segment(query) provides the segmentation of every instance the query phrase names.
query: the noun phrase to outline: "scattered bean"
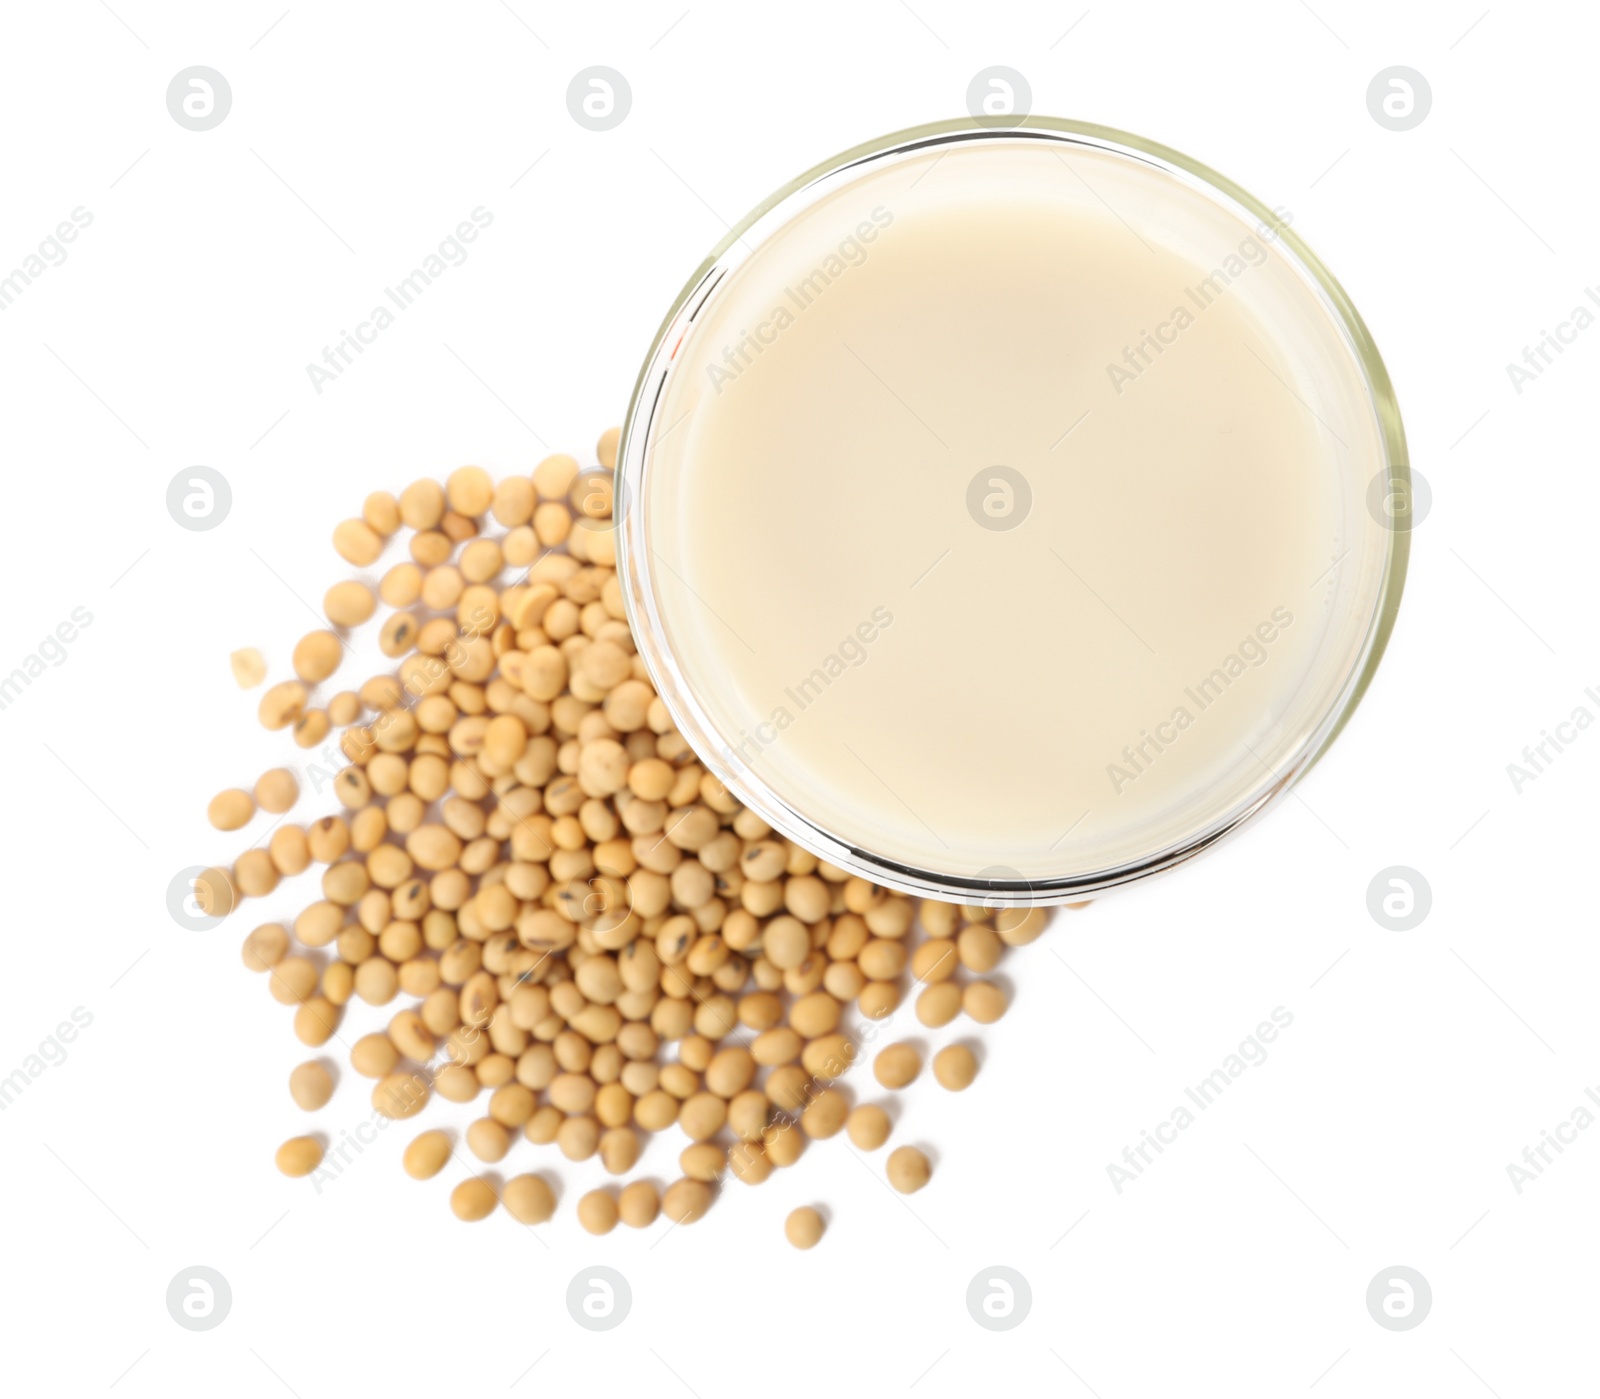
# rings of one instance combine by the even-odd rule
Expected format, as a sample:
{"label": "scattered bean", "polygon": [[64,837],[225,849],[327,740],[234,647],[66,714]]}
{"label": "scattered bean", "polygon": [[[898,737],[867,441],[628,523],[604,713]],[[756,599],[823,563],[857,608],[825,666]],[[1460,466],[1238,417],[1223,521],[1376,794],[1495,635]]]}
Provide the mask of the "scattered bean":
{"label": "scattered bean", "polygon": [[450,1202],[452,1210],[458,1218],[465,1222],[478,1222],[492,1213],[497,1203],[497,1199],[493,1186],[481,1177],[471,1177],[458,1184],[452,1192]]}
{"label": "scattered bean", "polygon": [[333,1092],[332,1078],[322,1063],[313,1060],[302,1063],[292,1071],[289,1081],[290,1094],[297,1106],[306,1111],[315,1111],[326,1105]]}
{"label": "scattered bean", "polygon": [[[871,1040],[856,1027],[892,1016],[914,977],[918,1021],[941,1028],[962,1011],[984,1025],[1005,1013],[1006,993],[988,977],[1007,951],[1042,934],[1046,912],[914,903],[820,860],[774,832],[699,764],[654,688],[629,631],[611,531],[587,527],[612,511],[616,430],[597,443],[598,472],[561,453],[496,486],[479,466],[369,497],[334,533],[335,550],[358,569],[374,566],[403,524],[410,551],[373,588],[357,578],[333,584],[323,598],[329,626],[304,635],[290,655],[294,675],[262,693],[258,717],[305,748],[336,751],[332,794],[341,814],[276,827],[264,845],[201,877],[202,903],[220,912],[321,864],[322,893],[287,926],[263,923],[246,938],[240,954],[292,1016],[303,1044],[330,1042],[348,1004],[401,1002],[384,1028],[355,1036],[348,1055],[383,1118],[413,1118],[435,1093],[448,1103],[487,1102],[462,1138],[478,1161],[501,1162],[525,1139],[623,1178],[639,1164],[645,1134],[681,1128],[680,1177],[664,1191],[644,1179],[582,1194],[575,1211],[589,1233],[700,1219],[725,1176],[754,1185],[795,1164],[811,1142],[846,1132],[857,1150],[879,1150],[892,1132],[884,1106],[852,1106],[845,1077]],[[500,1203],[525,1226],[551,1219],[556,1197],[543,1176],[522,1173],[502,1189],[477,1176],[454,1187],[450,1206],[462,1220],[484,1219]],[[309,690],[332,677],[347,653],[341,631],[372,619],[380,596],[388,609],[378,646],[394,667],[308,709]],[[301,797],[293,772],[281,767],[213,799],[207,815],[218,830],[241,831],[258,809],[280,817]],[[898,1041],[875,1052],[873,1077],[891,1091],[915,1082],[924,1060],[916,1045]],[[417,1180],[437,1176],[452,1155],[451,1137],[434,1129],[409,1142],[402,1165]],[[309,1112],[328,1103],[334,1081],[322,1062],[305,1062],[289,1076],[292,1099]],[[952,1044],[932,1056],[934,1079],[954,1092],[971,1085],[979,1067],[970,1047]],[[895,1190],[919,1190],[932,1174],[926,1155],[903,1145],[885,1163]],[[309,1136],[283,1143],[277,1163],[286,1174],[310,1174],[322,1160],[322,1146]],[[812,1248],[825,1230],[821,1213],[808,1205],[789,1214],[784,1232],[797,1248]],[[259,654],[248,648],[230,658],[242,687],[266,678]]]}
{"label": "scattered bean", "polygon": [[1007,999],[1003,990],[993,983],[985,981],[974,981],[964,986],[961,997],[961,1007],[972,1020],[982,1024],[989,1024],[1000,1019],[1007,1009]]}
{"label": "scattered bean", "polygon": [[311,1174],[322,1162],[324,1151],[322,1144],[314,1137],[302,1136],[289,1139],[278,1148],[275,1159],[277,1167],[282,1174],[291,1177],[301,1177]]}
{"label": "scattered bean", "polygon": [[920,1051],[907,1041],[888,1046],[879,1052],[874,1061],[874,1074],[880,1084],[887,1088],[898,1089],[908,1086],[920,1073],[922,1066],[922,1057]]}
{"label": "scattered bean", "polygon": [[287,768],[274,768],[263,774],[258,780],[254,789],[254,801],[264,811],[277,816],[290,810],[298,800],[299,792],[298,783],[293,773]]}
{"label": "scattered bean", "polygon": [[532,1174],[521,1174],[507,1181],[502,1192],[502,1201],[508,1213],[520,1223],[531,1226],[546,1222],[553,1216],[555,1205],[554,1195],[549,1185],[542,1177]]}
{"label": "scattered bean", "polygon": [[645,1228],[654,1223],[661,1210],[661,1202],[656,1187],[650,1181],[638,1180],[624,1187],[619,1197],[617,1209],[621,1222],[632,1228]]}
{"label": "scattered bean", "polygon": [[871,1151],[880,1148],[888,1139],[891,1129],[890,1118],[882,1107],[875,1105],[861,1105],[854,1109],[847,1120],[846,1128],[851,1142],[861,1150]]}
{"label": "scattered bean", "polygon": [[825,1226],[821,1214],[813,1207],[805,1206],[793,1210],[787,1217],[785,1223],[785,1236],[790,1244],[799,1250],[809,1250],[821,1240]]}
{"label": "scattered bean", "polygon": [[931,1166],[924,1153],[913,1146],[902,1146],[891,1153],[887,1161],[886,1172],[890,1184],[898,1191],[905,1194],[914,1193],[926,1185],[931,1175]]}
{"label": "scattered bean", "polygon": [[969,1048],[960,1044],[952,1044],[941,1049],[934,1057],[932,1067],[935,1078],[940,1085],[951,1091],[961,1091],[970,1086],[977,1074],[978,1066],[975,1056]]}
{"label": "scattered bean", "polygon": [[208,819],[213,827],[221,831],[237,830],[248,824],[255,812],[255,803],[250,794],[239,789],[229,789],[220,793],[211,800],[207,810]]}
{"label": "scattered bean", "polygon": [[676,1224],[690,1224],[702,1218],[709,1208],[713,1198],[710,1186],[704,1182],[683,1178],[670,1185],[662,1196],[661,1205],[662,1212]]}
{"label": "scattered bean", "polygon": [[259,650],[253,646],[233,651],[230,656],[230,664],[235,681],[241,689],[253,688],[264,680],[267,672],[266,664]]}
{"label": "scattered bean", "polygon": [[578,1202],[577,1211],[579,1222],[586,1231],[594,1235],[603,1235],[612,1231],[618,1222],[619,1214],[618,1202],[610,1192],[604,1189],[595,1189],[582,1196]]}
{"label": "scattered bean", "polygon": [[451,1154],[450,1138],[442,1131],[435,1129],[424,1132],[411,1141],[405,1149],[402,1160],[403,1167],[408,1175],[417,1180],[429,1179],[438,1174],[449,1161]]}

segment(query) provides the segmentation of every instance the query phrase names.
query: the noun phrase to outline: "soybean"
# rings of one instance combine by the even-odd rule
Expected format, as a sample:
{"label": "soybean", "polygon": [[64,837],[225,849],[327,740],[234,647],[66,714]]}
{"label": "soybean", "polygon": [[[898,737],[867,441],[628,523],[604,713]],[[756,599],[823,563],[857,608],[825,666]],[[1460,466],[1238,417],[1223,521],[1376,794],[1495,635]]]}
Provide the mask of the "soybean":
{"label": "soybean", "polygon": [[492,1213],[497,1203],[497,1199],[493,1186],[481,1177],[470,1177],[457,1185],[451,1194],[450,1205],[457,1218],[465,1222],[478,1222]]}
{"label": "soybean", "polygon": [[305,1136],[288,1139],[278,1148],[275,1159],[277,1167],[286,1177],[302,1177],[310,1174],[319,1166],[323,1158],[323,1146],[317,1139]]}
{"label": "soybean", "polygon": [[935,1055],[932,1067],[935,1078],[940,1085],[951,1091],[961,1091],[970,1086],[976,1076],[978,1068],[976,1059],[970,1048],[960,1044],[953,1044],[943,1048]]}
{"label": "soybean", "polygon": [[330,1075],[323,1064],[313,1060],[298,1065],[290,1076],[289,1085],[290,1093],[297,1106],[306,1111],[315,1111],[326,1105],[333,1093],[333,1083]]}
{"label": "soybean", "polygon": [[[844,1080],[872,1040],[856,1026],[890,1018],[912,988],[920,1023],[941,1028],[962,1012],[984,1025],[1005,1013],[1007,993],[990,977],[1007,951],[1043,934],[1046,912],[915,903],[819,859],[774,832],[698,762],[652,683],[629,629],[610,529],[618,433],[597,443],[598,471],[560,453],[497,485],[476,465],[391,493],[376,490],[333,532],[337,552],[359,570],[375,565],[403,525],[412,535],[375,590],[359,577],[333,583],[322,600],[327,621],[293,646],[292,673],[263,691],[257,715],[303,748],[334,751],[333,814],[289,825],[196,882],[201,905],[220,914],[316,864],[324,867],[320,895],[292,919],[255,928],[240,950],[309,1045],[331,1042],[348,1003],[397,1004],[385,1027],[359,1035],[347,1051],[380,1116],[407,1120],[440,1099],[487,1103],[464,1133],[464,1146],[484,1163],[508,1158],[515,1134],[624,1178],[639,1164],[645,1134],[678,1130],[680,1177],[663,1193],[645,1179],[583,1194],[575,1211],[590,1233],[702,1218],[724,1176],[754,1185],[795,1164],[811,1143],[846,1132],[857,1150],[881,1149],[892,1131],[884,1105],[853,1106]],[[482,1220],[500,1203],[525,1226],[552,1218],[556,1195],[541,1175],[518,1174],[503,1189],[474,1176],[450,1193],[458,1217]],[[219,793],[206,813],[216,829],[240,832],[259,810],[279,817],[301,798],[293,772],[275,767],[253,785]],[[389,610],[378,641],[391,666],[310,708],[311,690],[333,677],[348,651],[344,631],[372,620],[380,597]],[[902,1040],[873,1054],[874,1079],[894,1092],[919,1078],[924,1052]],[[453,1153],[450,1136],[427,1130],[405,1147],[403,1168],[418,1180],[438,1175]],[[970,1086],[979,1066],[970,1046],[952,1045],[932,1056],[934,1079],[953,1092]],[[334,1079],[314,1060],[290,1074],[293,1101],[312,1112],[328,1103]],[[932,1173],[925,1153],[901,1146],[885,1162],[894,1189],[919,1190]],[[279,1148],[279,1169],[305,1175],[321,1162],[321,1145],[308,1136]],[[791,1243],[810,1248],[825,1230],[820,1212],[803,1206],[785,1221]],[[241,685],[265,679],[257,652],[233,658]]]}
{"label": "soybean", "polygon": [[891,1153],[886,1164],[887,1178],[894,1189],[904,1194],[914,1193],[924,1187],[931,1177],[931,1166],[925,1154],[917,1148],[910,1146],[902,1146]]}
{"label": "soybean", "polygon": [[615,1228],[619,1215],[618,1203],[611,1193],[603,1189],[595,1189],[580,1197],[577,1207],[579,1222],[586,1231],[594,1235],[605,1235]]}
{"label": "soybean", "polygon": [[847,1118],[846,1130],[852,1143],[861,1150],[870,1151],[880,1148],[888,1139],[891,1129],[890,1118],[881,1106],[867,1104],[856,1107]]}
{"label": "soybean", "polygon": [[874,1062],[874,1074],[880,1084],[887,1088],[896,1089],[904,1088],[916,1079],[922,1069],[922,1056],[918,1049],[908,1042],[901,1042],[887,1047],[878,1053]]}
{"label": "soybean", "polygon": [[631,1183],[623,1188],[618,1200],[617,1211],[620,1221],[631,1228],[645,1228],[654,1223],[660,1212],[661,1202],[655,1186],[650,1181],[640,1180]]}
{"label": "soybean", "polygon": [[806,1206],[795,1209],[787,1216],[784,1227],[787,1240],[794,1247],[801,1250],[807,1250],[815,1246],[821,1239],[825,1226],[821,1214],[813,1207]]}
{"label": "soybean", "polygon": [[410,1142],[403,1153],[402,1164],[406,1173],[414,1179],[421,1180],[429,1179],[438,1174],[451,1157],[451,1147],[449,1137],[442,1131],[436,1129],[424,1132]]}
{"label": "soybean", "polygon": [[532,1174],[522,1174],[506,1182],[502,1192],[502,1202],[510,1215],[524,1225],[536,1225],[548,1221],[554,1213],[555,1199],[551,1188],[542,1177]]}
{"label": "soybean", "polygon": [[213,827],[221,831],[237,830],[248,824],[255,812],[255,803],[250,794],[239,789],[227,789],[213,798],[207,809],[207,817]]}

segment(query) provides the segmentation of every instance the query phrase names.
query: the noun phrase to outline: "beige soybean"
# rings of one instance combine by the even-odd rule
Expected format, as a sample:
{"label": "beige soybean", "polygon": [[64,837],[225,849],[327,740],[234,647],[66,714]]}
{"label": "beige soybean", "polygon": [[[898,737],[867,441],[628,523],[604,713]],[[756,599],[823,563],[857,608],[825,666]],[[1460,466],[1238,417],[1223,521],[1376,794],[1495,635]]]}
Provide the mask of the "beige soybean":
{"label": "beige soybean", "polygon": [[873,1063],[874,1075],[885,1088],[898,1089],[906,1087],[916,1079],[922,1068],[922,1056],[917,1047],[906,1041],[888,1046],[879,1052]]}
{"label": "beige soybean", "polygon": [[450,1140],[445,1132],[434,1129],[422,1133],[410,1142],[403,1153],[402,1162],[403,1168],[412,1179],[423,1180],[430,1179],[439,1173],[448,1162],[452,1153]]}
{"label": "beige soybean", "polygon": [[476,517],[485,513],[494,499],[494,487],[488,472],[478,466],[465,466],[451,473],[446,481],[445,496],[451,509],[466,517]]}
{"label": "beige soybean", "polygon": [[963,1001],[963,988],[955,982],[945,981],[926,987],[918,996],[915,1009],[918,1020],[927,1027],[936,1028],[949,1024],[962,1009]]}
{"label": "beige soybean", "polygon": [[331,676],[342,661],[343,643],[333,631],[319,630],[308,633],[297,643],[292,654],[292,663],[299,678],[309,684],[317,684]]}
{"label": "beige soybean", "polygon": [[849,1114],[849,1105],[842,1093],[836,1090],[830,1090],[813,1099],[801,1112],[800,1125],[805,1135],[813,1139],[825,1139],[835,1135],[844,1128]]}
{"label": "beige soybean", "polygon": [[341,1017],[340,1008],[324,996],[316,995],[307,998],[296,1010],[294,1022],[294,1032],[301,1042],[309,1047],[319,1047],[326,1043],[336,1032]]}
{"label": "beige soybean", "polygon": [[825,1229],[823,1217],[815,1207],[805,1206],[792,1210],[785,1220],[784,1230],[787,1241],[794,1247],[801,1250],[813,1248],[821,1239]]}
{"label": "beige soybean", "polygon": [[250,794],[238,789],[228,789],[215,796],[208,805],[207,816],[210,823],[215,829],[222,831],[237,830],[248,824],[255,812],[255,803]]}
{"label": "beige soybean", "polygon": [[333,541],[336,551],[348,562],[359,567],[364,567],[376,561],[383,549],[383,538],[364,519],[350,519],[340,523],[334,530]]}
{"label": "beige soybean", "polygon": [[324,1148],[317,1139],[307,1136],[288,1139],[278,1148],[275,1158],[277,1169],[287,1177],[303,1177],[312,1173],[320,1164],[323,1158]]}
{"label": "beige soybean", "polygon": [[910,959],[913,977],[925,984],[948,980],[960,965],[956,943],[947,939],[929,939],[918,946]]}
{"label": "beige soybean", "polygon": [[533,483],[539,496],[546,501],[563,499],[581,470],[577,459],[565,454],[555,454],[545,458],[535,468],[532,475]]}
{"label": "beige soybean", "polygon": [[972,981],[963,988],[961,996],[961,1009],[973,1020],[981,1024],[992,1024],[1003,1016],[1008,1004],[1006,994],[999,986],[987,981]]}
{"label": "beige soybean", "polygon": [[264,680],[267,672],[266,663],[260,651],[252,646],[233,651],[230,655],[230,665],[235,681],[241,689],[253,688]]}
{"label": "beige soybean", "polygon": [[348,628],[358,626],[370,619],[376,609],[376,597],[366,585],[355,581],[346,581],[332,586],[324,595],[324,613],[334,625]]}
{"label": "beige soybean", "polygon": [[623,1175],[633,1168],[639,1158],[641,1148],[638,1136],[630,1127],[618,1125],[609,1128],[600,1134],[597,1147],[597,1152],[606,1171],[613,1175]]}
{"label": "beige soybean", "polygon": [[606,1189],[595,1189],[584,1194],[578,1202],[577,1212],[580,1225],[591,1235],[603,1235],[612,1231],[618,1222],[619,1212],[617,1199]]}
{"label": "beige soybean", "polygon": [[400,527],[401,519],[398,500],[388,491],[374,491],[367,496],[363,504],[362,518],[376,533],[385,538],[393,534]]}
{"label": "beige soybean", "polygon": [[1041,908],[1033,908],[1025,910],[1011,909],[1000,910],[995,916],[995,925],[998,936],[1007,946],[1014,947],[1024,946],[1034,941],[1043,933],[1048,922],[1048,910]]}
{"label": "beige soybean", "polygon": [[475,1121],[468,1126],[465,1135],[465,1140],[469,1150],[480,1160],[492,1164],[504,1159],[510,1149],[511,1139],[509,1130],[501,1123],[491,1118],[483,1118]]}
{"label": "beige soybean", "polygon": [[669,1185],[661,1198],[661,1212],[676,1224],[690,1224],[702,1218],[709,1209],[713,1198],[711,1187],[705,1182],[682,1178]]}
{"label": "beige soybean", "polygon": [[623,1188],[617,1201],[617,1213],[621,1222],[631,1228],[646,1228],[655,1222],[661,1211],[661,1198],[654,1184],[646,1180],[640,1180],[631,1183]]}
{"label": "beige soybean", "polygon": [[413,483],[402,491],[399,498],[399,511],[402,522],[413,530],[423,531],[431,529],[438,524],[443,515],[445,507],[445,493],[436,481],[423,479]]}
{"label": "beige soybean", "polygon": [[888,1139],[891,1129],[891,1123],[887,1113],[880,1105],[864,1104],[853,1109],[847,1120],[846,1129],[851,1142],[861,1150],[871,1151],[880,1148]]}
{"label": "beige soybean", "polygon": [[925,1154],[916,1147],[902,1146],[891,1153],[886,1164],[886,1176],[893,1188],[904,1194],[914,1193],[924,1187],[931,1177],[931,1166]]}
{"label": "beige soybean", "polygon": [[951,1091],[961,1091],[970,1086],[977,1074],[978,1066],[975,1056],[966,1045],[953,1044],[940,1049],[934,1057],[932,1064],[933,1075],[941,1086]]}
{"label": "beige soybean", "polygon": [[263,773],[256,783],[254,790],[254,800],[262,810],[275,815],[282,814],[290,810],[298,800],[299,792],[298,782],[293,772],[286,768],[276,768]]}
{"label": "beige soybean", "polygon": [[289,941],[288,931],[279,924],[265,924],[255,929],[245,938],[241,951],[241,958],[248,969],[258,972],[266,972],[279,963],[287,952]]}
{"label": "beige soybean", "polygon": [[306,1111],[315,1111],[326,1105],[332,1095],[333,1085],[331,1076],[323,1064],[313,1060],[298,1065],[291,1073],[289,1081],[290,1094],[296,1105]]}
{"label": "beige soybean", "polygon": [[498,1201],[493,1186],[481,1177],[472,1177],[458,1184],[451,1193],[450,1205],[457,1218],[465,1222],[478,1222],[493,1212]]}
{"label": "beige soybean", "polygon": [[521,1224],[532,1226],[546,1222],[553,1216],[555,1209],[555,1196],[549,1184],[540,1176],[533,1174],[521,1174],[507,1181],[502,1191],[501,1200],[508,1213]]}
{"label": "beige soybean", "polygon": [[292,956],[283,958],[270,967],[268,985],[273,998],[286,1005],[298,1005],[314,992],[318,979],[318,969],[315,963],[304,957]]}
{"label": "beige soybean", "polygon": [[381,1079],[374,1088],[371,1099],[374,1110],[383,1116],[393,1119],[402,1119],[412,1117],[425,1106],[431,1091],[429,1081],[420,1074],[393,1073]]}
{"label": "beige soybean", "polygon": [[[891,1018],[909,993],[924,1026],[999,1019],[1007,997],[991,976],[1007,951],[1041,935],[1046,914],[914,901],[852,876],[775,833],[699,763],[654,688],[629,630],[610,529],[617,432],[597,444],[598,470],[560,453],[498,483],[475,465],[392,494],[376,490],[334,531],[337,551],[359,570],[374,567],[402,526],[409,535],[375,588],[362,578],[335,582],[323,598],[328,622],[293,646],[293,674],[260,696],[259,719],[306,749],[335,752],[333,791],[310,794],[338,813],[280,827],[204,880],[220,913],[318,864],[321,892],[282,924],[262,924],[244,940],[241,956],[292,1014],[302,1044],[330,1043],[347,1004],[390,1005],[387,1027],[362,1031],[345,1052],[383,1118],[418,1116],[435,1092],[448,1103],[481,1102],[460,1143],[479,1162],[506,1160],[518,1130],[531,1147],[598,1164],[618,1185],[575,1197],[571,1205],[590,1232],[699,1219],[726,1178],[753,1185],[795,1165],[811,1143],[847,1132],[855,1150],[879,1150],[892,1134],[888,1105],[852,1105],[847,1071],[870,1050],[875,1080],[894,1092],[919,1078],[925,1053],[913,1043],[874,1044],[870,1023]],[[459,1217],[480,1220],[500,1203],[524,1225],[552,1218],[556,1193],[540,1175],[518,1175],[503,1187],[474,1176],[450,1194]],[[220,829],[241,831],[258,809],[280,817],[300,799],[286,767],[217,797],[209,814]],[[343,633],[373,619],[379,597],[390,610],[377,637],[385,668],[309,709],[311,688],[331,678],[349,650]],[[651,1134],[677,1125],[680,1177],[663,1192],[650,1180],[629,1181]],[[407,1145],[402,1163],[419,1180],[439,1173],[453,1153],[451,1136],[431,1130]],[[936,1081],[955,1092],[978,1072],[970,1046],[949,1046],[930,1059]],[[315,1061],[291,1074],[291,1096],[306,1111],[327,1103],[333,1077]],[[885,1164],[895,1189],[919,1189],[930,1173],[925,1154],[902,1146]],[[785,1223],[790,1242],[809,1248],[824,1231],[821,1212],[804,1206]],[[288,1144],[288,1160],[308,1160],[312,1149]]]}
{"label": "beige soybean", "polygon": [[239,896],[261,897],[272,892],[279,880],[279,875],[268,851],[263,849],[251,849],[240,855],[233,868],[230,882],[232,893]]}
{"label": "beige soybean", "polygon": [[709,1182],[715,1181],[721,1176],[727,1165],[726,1154],[723,1147],[714,1142],[694,1142],[684,1149],[679,1155],[679,1167],[686,1178]]}

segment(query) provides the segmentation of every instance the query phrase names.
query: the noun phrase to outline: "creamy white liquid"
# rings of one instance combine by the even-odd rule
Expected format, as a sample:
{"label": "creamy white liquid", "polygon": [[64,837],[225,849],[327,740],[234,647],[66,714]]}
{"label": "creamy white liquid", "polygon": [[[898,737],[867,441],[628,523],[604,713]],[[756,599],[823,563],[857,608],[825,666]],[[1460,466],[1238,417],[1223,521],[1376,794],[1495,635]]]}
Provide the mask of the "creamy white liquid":
{"label": "creamy white liquid", "polygon": [[[920,869],[970,876],[1000,866],[1032,879],[1117,867],[1182,842],[1260,792],[1290,762],[1350,679],[1370,630],[1388,540],[1365,506],[1367,483],[1386,466],[1367,385],[1343,329],[1270,227],[1261,228],[1198,186],[1114,152],[1056,153],[1019,140],[908,157],[855,178],[764,238],[710,296],[678,348],[654,425],[641,510],[664,645],[716,735],[714,759],[738,786],[763,785],[802,817],[861,850]],[[978,522],[1020,518],[1019,475],[1032,499],[1022,523],[1002,530]]]}

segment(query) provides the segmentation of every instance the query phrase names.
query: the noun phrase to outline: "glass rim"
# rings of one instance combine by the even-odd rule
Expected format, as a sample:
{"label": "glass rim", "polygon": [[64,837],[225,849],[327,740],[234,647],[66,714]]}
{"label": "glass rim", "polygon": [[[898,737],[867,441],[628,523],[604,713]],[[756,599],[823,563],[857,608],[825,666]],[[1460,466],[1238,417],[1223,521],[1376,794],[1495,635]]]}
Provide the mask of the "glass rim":
{"label": "glass rim", "polygon": [[[641,368],[623,425],[615,471],[615,560],[630,627],[658,694],[700,762],[768,825],[832,865],[903,893],[995,908],[1069,903],[1171,870],[1220,843],[1284,794],[1318,761],[1345,726],[1371,683],[1395,625],[1408,566],[1412,500],[1407,446],[1394,388],[1370,332],[1340,284],[1298,235],[1269,207],[1217,171],[1169,147],[1111,127],[1031,114],[1013,125],[982,118],[959,118],[915,126],[862,143],[815,165],[776,191],[730,229],[685,284],[662,322]],[[694,694],[666,644],[642,509],[633,508],[643,495],[657,415],[678,348],[700,308],[723,279],[753,253],[743,236],[758,224],[799,212],[809,191],[851,169],[913,152],[976,142],[1022,139],[1093,149],[1132,158],[1201,184],[1259,222],[1276,225],[1279,244],[1320,291],[1349,342],[1368,389],[1391,495],[1402,503],[1392,517],[1377,598],[1358,657],[1316,728],[1307,735],[1281,770],[1204,828],[1137,860],[1073,875],[1030,879],[999,866],[972,877],[904,864],[846,842],[792,807],[749,768],[728,763],[719,746],[719,731]]]}

